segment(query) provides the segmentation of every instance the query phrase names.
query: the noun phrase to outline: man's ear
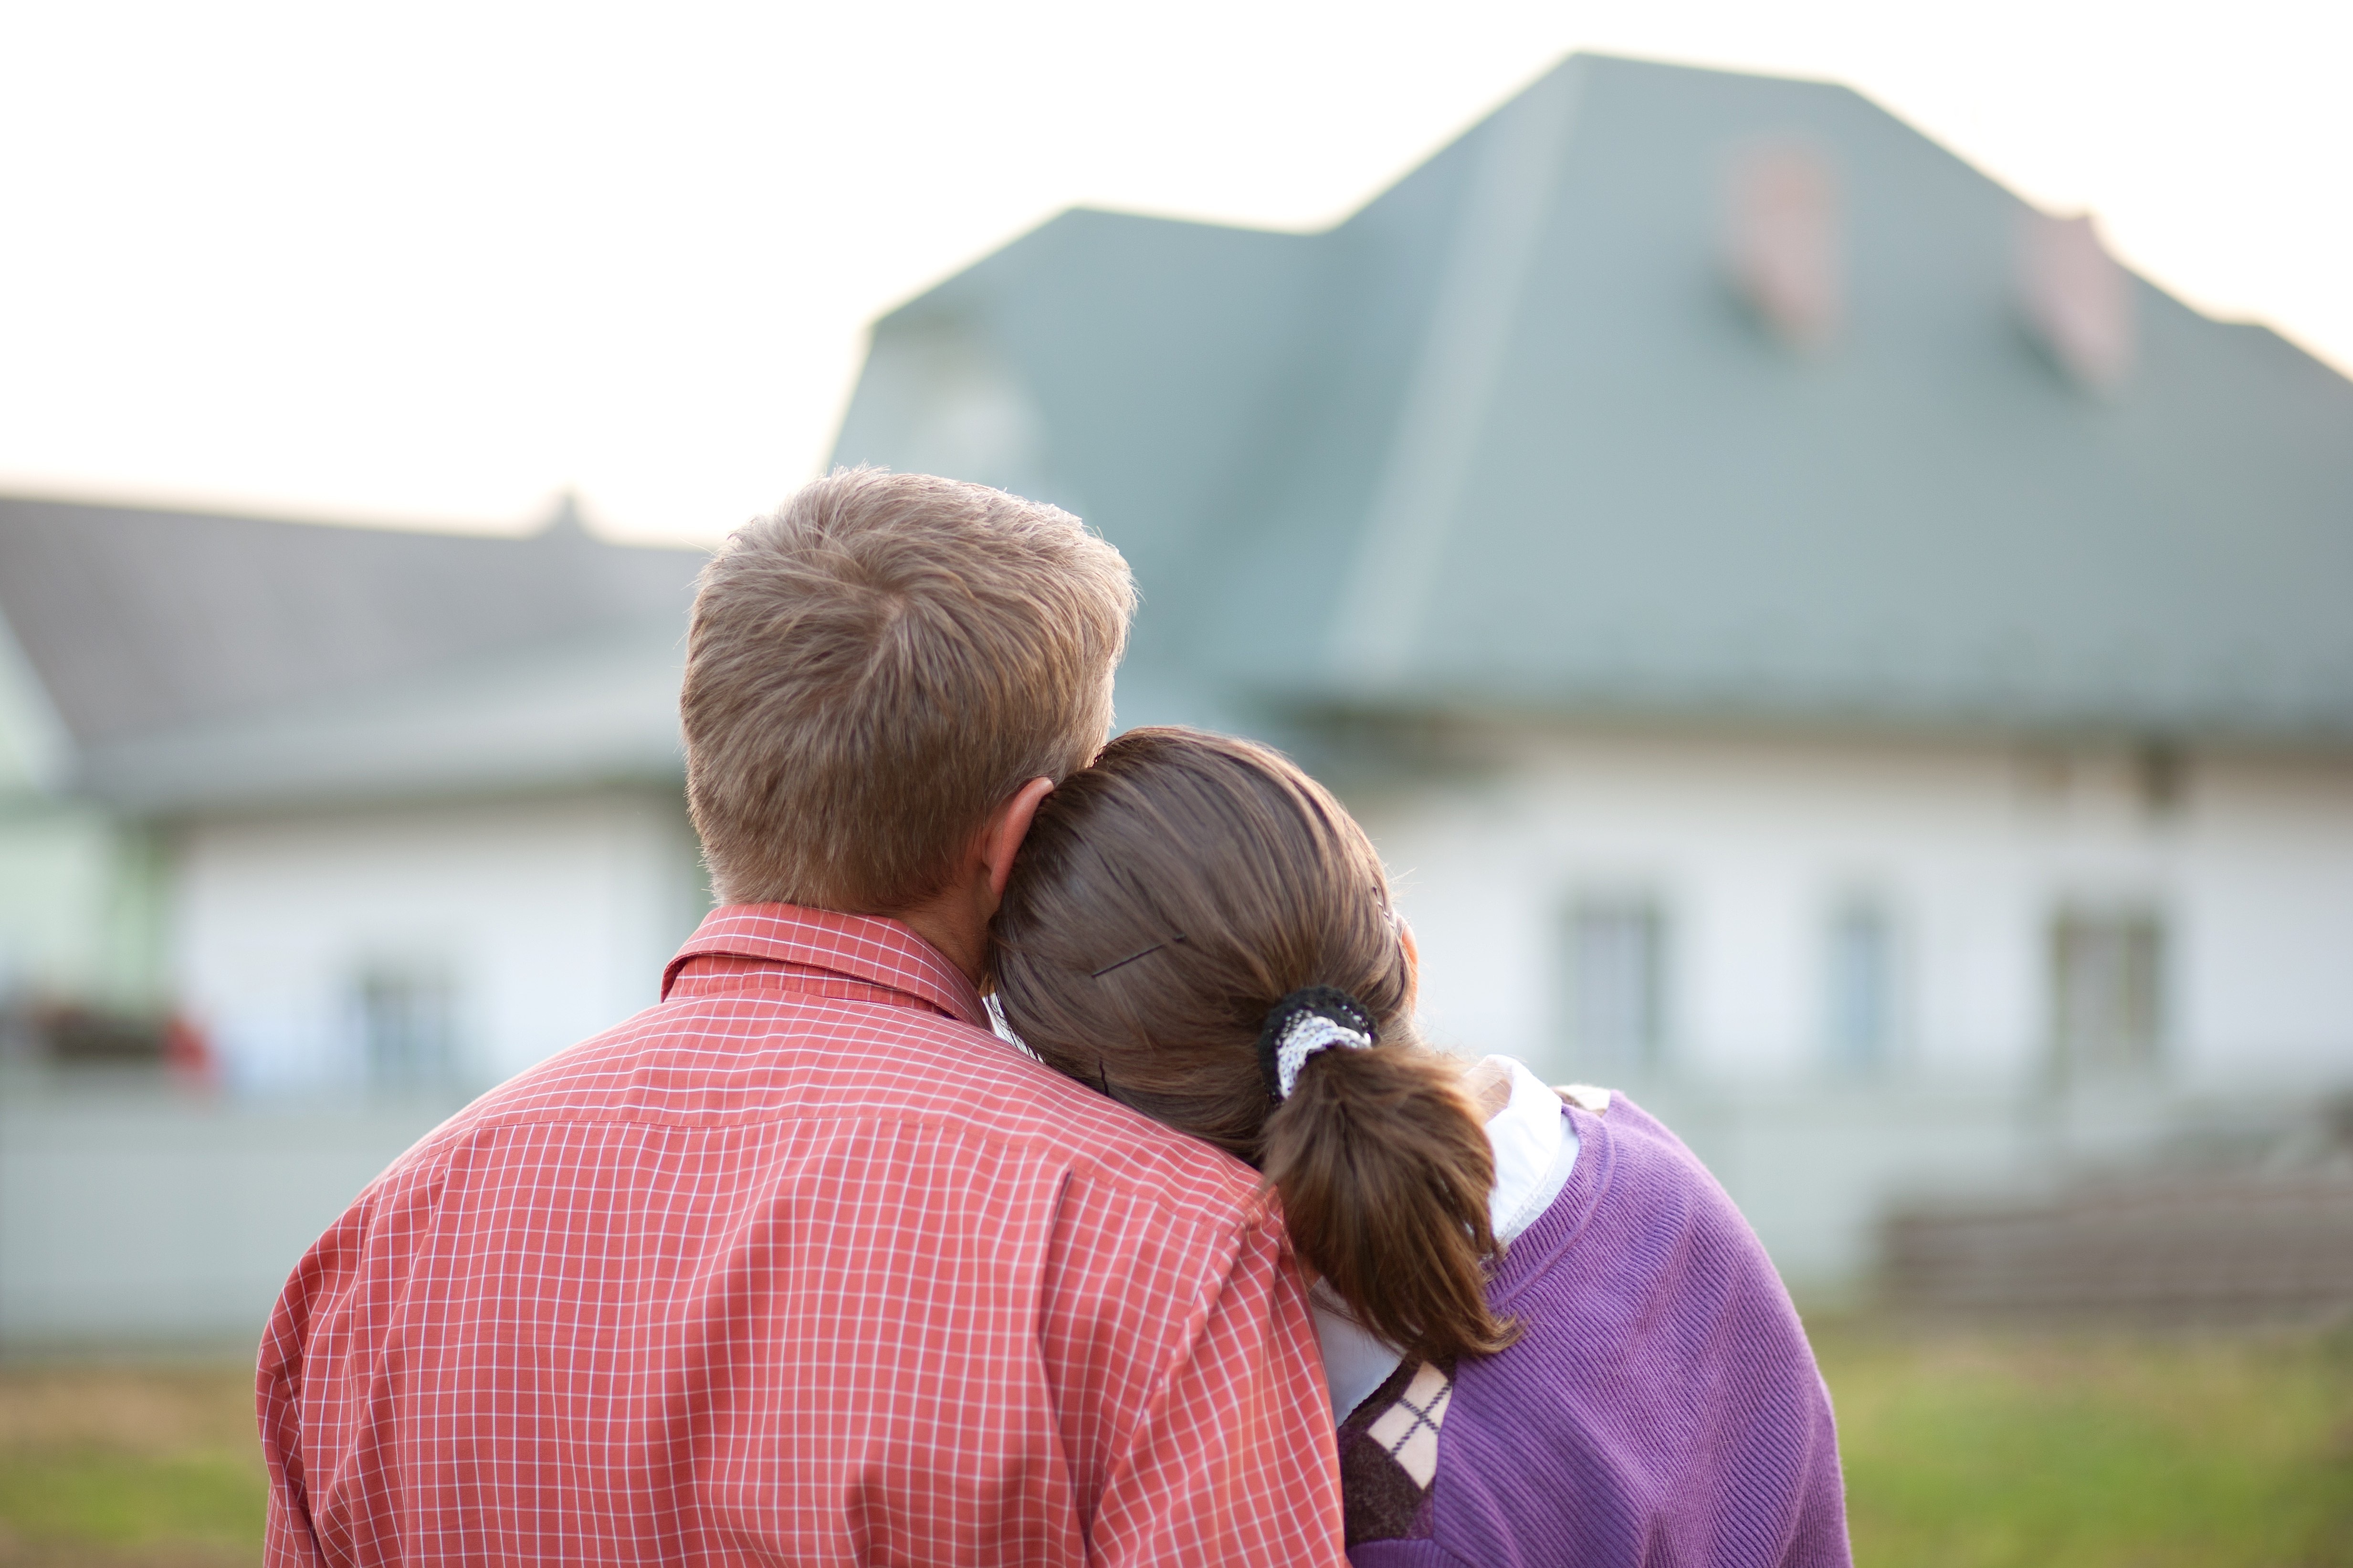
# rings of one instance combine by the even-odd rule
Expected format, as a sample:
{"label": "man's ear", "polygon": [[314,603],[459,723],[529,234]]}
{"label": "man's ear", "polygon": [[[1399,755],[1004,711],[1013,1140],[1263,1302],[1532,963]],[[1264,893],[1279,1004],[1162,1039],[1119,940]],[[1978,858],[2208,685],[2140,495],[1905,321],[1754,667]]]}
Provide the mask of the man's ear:
{"label": "man's ear", "polygon": [[1407,984],[1404,1011],[1410,1016],[1418,1000],[1419,976],[1419,947],[1412,928],[1401,916],[1397,916],[1396,923],[1405,964]]}
{"label": "man's ear", "polygon": [[1050,778],[1039,777],[1029,780],[1010,797],[985,830],[981,857],[988,877],[989,902],[992,908],[1001,900],[1016,858],[1034,819],[1038,808],[1055,785]]}

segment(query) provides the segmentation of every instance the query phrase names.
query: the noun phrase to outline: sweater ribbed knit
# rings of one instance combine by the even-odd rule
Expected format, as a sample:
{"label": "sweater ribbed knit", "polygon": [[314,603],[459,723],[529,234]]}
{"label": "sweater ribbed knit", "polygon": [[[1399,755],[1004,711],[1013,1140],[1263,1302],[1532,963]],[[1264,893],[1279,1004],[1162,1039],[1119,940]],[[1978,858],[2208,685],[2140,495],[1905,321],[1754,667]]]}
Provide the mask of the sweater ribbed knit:
{"label": "sweater ribbed knit", "polygon": [[1757,1238],[1720,1185],[1671,1131],[1620,1095],[1601,1116],[1568,1108],[1581,1150],[1560,1197],[1511,1246],[1492,1283],[1490,1301],[1521,1324],[1522,1337],[1504,1352],[1459,1363],[1439,1439],[1436,1474],[1410,1538],[1360,1542],[1349,1550],[1356,1568],[1842,1568],[1850,1563],[1831,1404],[1788,1296]]}

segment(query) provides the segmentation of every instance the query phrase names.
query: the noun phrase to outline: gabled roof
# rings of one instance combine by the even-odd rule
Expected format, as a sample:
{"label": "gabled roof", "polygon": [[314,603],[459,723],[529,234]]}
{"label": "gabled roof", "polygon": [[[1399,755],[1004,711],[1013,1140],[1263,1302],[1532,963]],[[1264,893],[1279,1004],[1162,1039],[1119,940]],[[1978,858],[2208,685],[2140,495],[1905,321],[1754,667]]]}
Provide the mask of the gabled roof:
{"label": "gabled roof", "polygon": [[[2137,364],[2104,393],[2071,382],[2023,330],[2016,278],[2022,202],[1858,95],[1837,86],[1577,56],[1332,232],[1282,236],[1084,211],[1065,214],[881,321],[836,458],[960,473],[1072,504],[1131,557],[1146,598],[1124,683],[1157,715],[1460,706],[2347,742],[2353,722],[2353,384],[2263,328],[2212,321],[2136,278]],[[1837,176],[1844,221],[1845,321],[1827,350],[1798,353],[1762,330],[1725,280],[1725,184],[1744,149],[1794,141],[1818,150]]]}
{"label": "gabled roof", "polygon": [[538,534],[522,540],[451,535],[0,497],[0,616],[67,732],[72,784],[123,805],[150,809],[511,784],[677,771],[675,702],[685,620],[700,552],[603,544],[586,534],[568,508]]}

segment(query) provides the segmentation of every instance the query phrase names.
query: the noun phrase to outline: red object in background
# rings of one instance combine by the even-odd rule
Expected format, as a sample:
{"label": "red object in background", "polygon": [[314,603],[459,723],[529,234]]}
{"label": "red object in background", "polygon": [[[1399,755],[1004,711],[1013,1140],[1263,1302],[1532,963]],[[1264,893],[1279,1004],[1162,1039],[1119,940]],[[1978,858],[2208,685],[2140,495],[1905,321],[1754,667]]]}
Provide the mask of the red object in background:
{"label": "red object in background", "polygon": [[175,1013],[166,1019],[162,1035],[162,1056],[164,1066],[175,1079],[193,1085],[209,1087],[217,1081],[217,1061],[206,1033],[184,1016]]}

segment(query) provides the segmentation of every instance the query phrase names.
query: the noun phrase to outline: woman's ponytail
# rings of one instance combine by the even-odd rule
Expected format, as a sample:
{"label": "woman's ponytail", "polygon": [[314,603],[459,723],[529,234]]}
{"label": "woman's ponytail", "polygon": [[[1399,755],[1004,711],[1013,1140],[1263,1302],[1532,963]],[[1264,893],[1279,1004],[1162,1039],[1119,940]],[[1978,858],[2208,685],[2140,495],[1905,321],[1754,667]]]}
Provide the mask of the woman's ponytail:
{"label": "woman's ponytail", "polygon": [[1485,1260],[1497,1250],[1490,1229],[1489,1194],[1493,1183],[1493,1151],[1451,1063],[1406,1045],[1320,1051],[1302,1067],[1294,1090],[1267,1119],[1262,1173],[1278,1191],[1293,1243],[1370,1332],[1424,1360],[1449,1362],[1467,1353],[1491,1353],[1511,1343],[1516,1330],[1490,1312],[1485,1298]]}
{"label": "woman's ponytail", "polygon": [[1039,806],[993,923],[992,977],[1007,1022],[1039,1058],[1083,1084],[1258,1166],[1279,1194],[1293,1245],[1372,1333],[1427,1360],[1501,1350],[1514,1334],[1484,1304],[1493,1152],[1451,1061],[1421,1048],[1413,1028],[1414,971],[1377,853],[1335,799],[1282,757],[1251,742],[1179,729],[1136,729],[1112,742],[1093,764],[1065,780]]}

